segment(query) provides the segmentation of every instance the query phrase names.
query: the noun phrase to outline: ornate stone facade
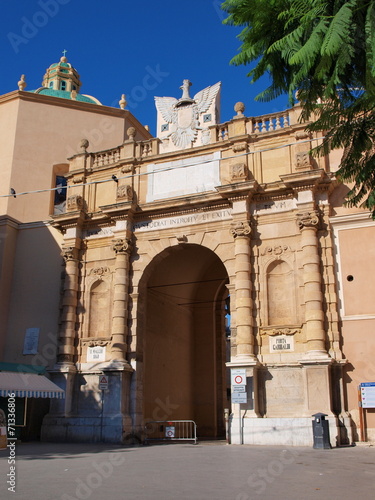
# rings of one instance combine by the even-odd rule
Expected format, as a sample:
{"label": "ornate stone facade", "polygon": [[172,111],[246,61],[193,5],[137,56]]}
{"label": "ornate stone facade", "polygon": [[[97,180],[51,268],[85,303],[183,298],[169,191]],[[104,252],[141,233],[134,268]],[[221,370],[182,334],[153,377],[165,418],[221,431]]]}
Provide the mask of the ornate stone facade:
{"label": "ornate stone facade", "polygon": [[[86,197],[74,183],[74,172],[86,168],[86,178],[90,185],[97,179],[96,167],[87,169],[87,158],[82,155],[72,159],[70,189],[74,189],[76,198],[83,197],[84,212],[91,214],[90,227],[100,219],[100,231],[90,231],[84,217],[76,215],[76,228],[85,243],[81,252],[82,284],[85,311],[74,332],[80,347],[77,359],[89,374],[93,367],[89,360],[94,348],[102,367],[116,367],[113,377],[124,374],[121,390],[128,403],[124,411],[123,435],[136,435],[142,440],[144,420],[156,419],[155,400],[171,399],[174,410],[166,416],[171,419],[196,419],[202,436],[222,436],[224,408],[231,406],[235,416],[238,406],[230,401],[226,370],[245,369],[248,381],[248,403],[240,407],[244,417],[244,434],[241,439],[232,423],[232,441],[262,444],[261,434],[277,427],[274,444],[308,444],[311,440],[311,415],[318,411],[328,413],[335,437],[342,439],[340,418],[349,433],[349,422],[339,403],[341,372],[345,357],[337,340],[335,281],[329,268],[322,274],[323,253],[333,246],[324,238],[329,223],[327,191],[332,177],[325,159],[312,170],[310,162],[304,159],[293,162],[293,148],[298,159],[313,138],[304,134],[302,125],[293,120],[299,108],[278,117],[255,121],[253,136],[242,105],[236,105],[237,114],[224,132],[221,126],[211,125],[209,142],[199,145],[194,127],[184,137],[180,113],[198,113],[204,107],[200,99],[212,100],[217,89],[210,88],[190,99],[187,80],[181,100],[157,99],[157,107],[167,124],[176,126],[168,135],[173,145],[168,159],[164,130],[160,141],[137,142],[132,131],[128,132],[129,140],[112,155],[108,150],[100,158],[110,184],[98,182],[94,195]],[[263,148],[259,133],[268,142],[267,132],[274,134],[277,130],[289,163],[286,169],[279,160],[280,141],[274,153],[269,146]],[[62,215],[54,219],[56,224],[63,232],[66,224],[74,228],[74,218]],[[292,419],[299,423],[295,438],[288,438],[287,430]],[[225,330],[225,305],[230,303],[230,328]],[[220,413],[201,407],[202,401],[207,401]],[[124,184],[118,181],[124,171],[131,174]],[[184,151],[184,160],[176,160],[176,149]],[[225,147],[230,148],[230,159],[225,157]],[[70,308],[78,307],[77,302],[71,302]],[[99,156],[93,153],[94,166]]]}
{"label": "ornate stone facade", "polygon": [[[51,363],[51,376],[66,392],[66,403],[53,403],[43,425],[43,439],[126,442],[144,439],[145,421],[196,420],[201,437],[224,437],[224,409],[232,412],[230,431],[232,443],[299,445],[312,445],[311,415],[317,411],[328,414],[332,442],[345,443],[355,439],[351,429],[359,429],[359,415],[349,377],[374,378],[362,365],[355,336],[363,336],[375,319],[367,298],[361,300],[357,281],[365,273],[350,251],[360,233],[362,242],[373,238],[374,225],[359,212],[353,214],[343,206],[343,190],[335,180],[337,157],[311,159],[308,152],[321,138],[308,135],[299,119],[300,107],[260,117],[246,117],[244,104],[237,102],[233,119],[220,125],[218,115],[219,84],[213,85],[190,97],[190,81],[183,81],[181,98],[157,98],[158,137],[151,137],[124,109],[128,122],[116,144],[93,153],[85,139],[66,165],[60,166],[67,180],[66,210],[50,219],[59,244],[41,239],[55,257],[56,276],[62,275],[60,310],[57,303],[52,317],[58,331],[57,359]],[[245,370],[247,401],[239,406],[231,389],[230,370]],[[98,378],[105,373],[110,386],[102,399]],[[366,262],[365,245],[356,244],[356,252]],[[360,374],[345,360],[350,355]],[[369,411],[368,432],[375,428]],[[364,338],[360,353],[367,352]],[[361,330],[353,327],[360,320]],[[40,287],[49,283],[46,277]]]}

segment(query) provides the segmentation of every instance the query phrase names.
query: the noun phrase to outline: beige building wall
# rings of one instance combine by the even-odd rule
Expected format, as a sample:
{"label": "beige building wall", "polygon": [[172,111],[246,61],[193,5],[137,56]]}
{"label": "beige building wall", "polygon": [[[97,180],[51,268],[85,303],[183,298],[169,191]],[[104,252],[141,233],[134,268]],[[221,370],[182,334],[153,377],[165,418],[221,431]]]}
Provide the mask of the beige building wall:
{"label": "beige building wall", "polygon": [[[15,134],[17,124],[17,120],[20,101],[15,99],[5,99],[2,97],[3,102],[1,103],[0,122],[0,178],[1,194],[5,195],[9,195],[10,184],[12,173],[12,168],[15,144],[16,139]],[[2,197],[0,199],[0,214],[4,214],[8,213],[8,209],[10,198]]]}
{"label": "beige building wall", "polygon": [[[337,217],[337,220],[332,220],[338,257],[337,266],[340,279],[340,287],[339,291],[342,322],[343,351],[348,362],[345,368],[345,383],[347,387],[347,408],[353,419],[357,441],[361,436],[360,419],[358,403],[358,386],[365,382],[375,382],[375,338],[374,334],[375,324],[375,307],[374,303],[375,285],[372,278],[375,274],[375,225],[368,215],[355,210],[353,214]],[[375,441],[375,409],[366,409],[364,414],[365,419],[363,425],[366,429],[368,440]]]}
{"label": "beige building wall", "polygon": [[[72,101],[65,99],[23,92],[14,92],[0,97],[0,122],[5,130],[0,139],[0,159],[2,167],[2,194],[9,194],[10,187],[15,189],[16,193],[38,190],[49,190],[55,187],[55,176],[63,174],[69,158],[82,150],[81,141],[85,138],[89,143],[88,150],[104,150],[121,144],[126,137],[126,130],[130,127],[135,127],[138,139],[149,137],[149,134],[127,110],[116,109],[93,104]],[[46,219],[53,211],[53,191],[48,191],[40,193],[0,199],[3,206],[2,213],[7,213],[20,222],[28,222]]]}
{"label": "beige building wall", "polygon": [[[52,369],[56,359],[57,332],[58,326],[60,294],[62,273],[63,269],[60,255],[62,238],[61,234],[49,225],[41,223],[25,224],[19,226],[17,233],[17,245],[15,249],[6,339],[3,357],[7,362],[25,364],[46,366]],[[33,354],[24,354],[24,343],[26,331],[31,328],[37,328],[39,332],[39,339],[37,351]]]}

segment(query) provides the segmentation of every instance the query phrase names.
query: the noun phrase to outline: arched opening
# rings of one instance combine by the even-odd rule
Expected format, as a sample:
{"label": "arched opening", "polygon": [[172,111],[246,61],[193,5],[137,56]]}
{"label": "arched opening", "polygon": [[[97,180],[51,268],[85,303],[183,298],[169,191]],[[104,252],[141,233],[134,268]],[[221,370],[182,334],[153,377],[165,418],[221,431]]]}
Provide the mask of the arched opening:
{"label": "arched opening", "polygon": [[190,244],[183,244],[168,249],[156,256],[146,269],[139,287],[138,332],[143,354],[143,416],[145,420],[176,420],[193,419],[198,425],[198,436],[215,438],[225,436],[224,416],[224,407],[228,407],[225,363],[227,359],[226,338],[226,317],[228,313],[228,292],[226,286],[228,278],[224,265],[214,252],[202,246]]}

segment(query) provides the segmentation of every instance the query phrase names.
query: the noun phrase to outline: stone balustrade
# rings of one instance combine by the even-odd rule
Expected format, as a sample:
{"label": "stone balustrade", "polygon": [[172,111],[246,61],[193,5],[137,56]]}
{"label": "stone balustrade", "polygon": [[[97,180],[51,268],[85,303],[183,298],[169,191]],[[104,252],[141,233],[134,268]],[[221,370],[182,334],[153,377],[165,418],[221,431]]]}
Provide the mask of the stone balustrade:
{"label": "stone balustrade", "polygon": [[[233,139],[239,135],[247,134],[250,135],[266,134],[288,128],[295,121],[291,115],[290,110],[254,117],[247,118],[246,116],[236,117],[230,121],[210,127],[210,144],[221,143]],[[126,159],[136,158],[142,160],[160,153],[160,138],[153,138],[142,141],[136,141],[132,138],[121,145],[113,149],[92,153],[86,153],[86,167],[90,170],[94,170],[113,165]],[[81,166],[83,159],[80,161],[81,154],[72,159],[71,166],[73,171]]]}
{"label": "stone balustrade", "polygon": [[290,124],[289,111],[284,111],[282,112],[274,113],[252,118],[250,120],[251,127],[249,132],[252,134],[265,133],[279,130],[288,127]]}
{"label": "stone balustrade", "polygon": [[116,163],[120,160],[120,153],[121,155],[120,147],[118,147],[113,149],[91,154],[92,158],[92,168],[98,168]]}

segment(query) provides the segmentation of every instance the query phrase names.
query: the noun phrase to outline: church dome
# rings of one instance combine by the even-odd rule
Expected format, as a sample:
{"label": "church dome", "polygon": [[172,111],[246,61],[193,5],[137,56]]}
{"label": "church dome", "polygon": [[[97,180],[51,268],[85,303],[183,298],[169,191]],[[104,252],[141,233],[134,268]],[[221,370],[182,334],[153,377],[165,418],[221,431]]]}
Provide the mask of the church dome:
{"label": "church dome", "polygon": [[76,69],[68,62],[65,53],[67,52],[63,50],[63,55],[58,63],[53,63],[47,69],[42,82],[42,87],[32,91],[34,93],[84,102],[101,105],[100,101],[94,97],[88,95],[80,94],[81,83],[79,75]]}

